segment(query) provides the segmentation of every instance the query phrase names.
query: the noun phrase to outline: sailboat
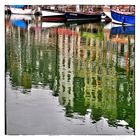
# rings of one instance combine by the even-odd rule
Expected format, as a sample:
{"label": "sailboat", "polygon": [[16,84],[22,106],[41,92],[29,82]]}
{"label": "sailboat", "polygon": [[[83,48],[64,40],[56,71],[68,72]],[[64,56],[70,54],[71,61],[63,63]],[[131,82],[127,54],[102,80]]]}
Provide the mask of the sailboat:
{"label": "sailboat", "polygon": [[36,10],[37,9],[32,9],[25,5],[11,5],[10,8],[11,13],[14,14],[28,15],[32,15],[35,14]]}
{"label": "sailboat", "polygon": [[49,10],[48,8],[46,9],[47,8],[42,8],[41,12],[42,16],[42,21],[45,22],[56,22],[65,21],[64,12],[60,11],[59,12],[54,10],[54,8],[52,5]]}

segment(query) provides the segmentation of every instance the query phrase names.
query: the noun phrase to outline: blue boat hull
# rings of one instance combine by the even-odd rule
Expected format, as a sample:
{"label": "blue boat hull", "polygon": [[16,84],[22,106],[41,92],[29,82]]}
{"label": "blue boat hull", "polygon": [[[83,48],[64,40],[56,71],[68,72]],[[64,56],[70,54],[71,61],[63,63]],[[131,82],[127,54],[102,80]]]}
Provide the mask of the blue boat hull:
{"label": "blue boat hull", "polygon": [[25,21],[23,20],[13,20],[11,21],[12,25],[13,25],[17,27],[19,27],[23,29],[26,29],[27,27],[27,25]]}
{"label": "blue boat hull", "polygon": [[119,23],[124,24],[135,24],[135,16],[133,15],[128,15],[122,14],[112,11],[111,12],[111,16],[113,20]]}
{"label": "blue boat hull", "polygon": [[111,28],[111,33],[110,31],[111,35],[123,34],[124,35],[135,35],[135,26],[121,26],[119,27],[115,27]]}
{"label": "blue boat hull", "polygon": [[67,21],[82,20],[83,21],[88,20],[88,21],[92,20],[93,21],[97,21],[101,20],[101,15],[100,14],[96,15],[92,15],[81,13],[67,12],[65,14],[65,19],[66,17]]}

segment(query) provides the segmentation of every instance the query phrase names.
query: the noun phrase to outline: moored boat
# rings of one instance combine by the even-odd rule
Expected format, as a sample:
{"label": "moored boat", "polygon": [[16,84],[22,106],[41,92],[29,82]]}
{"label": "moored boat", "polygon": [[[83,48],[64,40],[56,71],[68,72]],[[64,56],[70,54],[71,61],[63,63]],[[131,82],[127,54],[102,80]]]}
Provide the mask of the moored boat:
{"label": "moored boat", "polygon": [[66,10],[65,17],[67,20],[68,21],[97,21],[101,20],[101,14],[102,14],[101,10],[95,10],[95,8],[93,7],[87,6],[85,9],[80,6],[81,5],[76,5],[75,10],[71,10],[67,11]]}
{"label": "moored boat", "polygon": [[11,13],[14,14],[28,15],[32,15],[35,14],[36,10],[37,9],[32,9],[25,5],[11,5],[10,8]]}
{"label": "moored boat", "polygon": [[119,13],[115,11],[111,10],[111,16],[113,20],[114,23],[123,24],[135,24],[135,15],[133,15],[130,13]]}
{"label": "moored boat", "polygon": [[[101,14],[102,14],[101,10],[98,10],[93,7],[88,6],[86,6],[86,8],[83,8],[83,6],[77,5],[73,6],[62,6],[61,8],[56,6],[52,11],[52,9],[42,8],[42,18],[43,22],[45,19],[48,23],[48,21],[52,22],[56,21],[55,22],[59,21],[57,22],[64,21],[62,22],[67,21],[96,21],[101,20]],[[89,7],[91,8],[89,10],[88,7]]]}
{"label": "moored boat", "polygon": [[[104,13],[111,19],[112,19],[112,22],[118,24],[127,24],[134,25],[135,23],[135,11],[134,11],[135,9],[130,7],[130,6],[125,7],[125,5],[123,9],[123,7],[120,7],[120,8],[116,6],[117,7],[113,8],[115,7],[111,8],[107,6],[103,8]],[[132,9],[131,10],[131,11],[128,10]]]}
{"label": "moored boat", "polygon": [[80,12],[66,12],[65,15],[65,19],[66,17],[67,21],[75,21],[73,20],[77,21],[75,20],[88,21],[97,21],[101,20],[101,14],[100,13],[96,14],[98,13],[91,14]]}
{"label": "moored boat", "polygon": [[49,9],[42,9],[42,13],[41,11],[42,17],[42,21],[45,22],[61,22],[65,21],[65,19],[64,12],[60,12]]}

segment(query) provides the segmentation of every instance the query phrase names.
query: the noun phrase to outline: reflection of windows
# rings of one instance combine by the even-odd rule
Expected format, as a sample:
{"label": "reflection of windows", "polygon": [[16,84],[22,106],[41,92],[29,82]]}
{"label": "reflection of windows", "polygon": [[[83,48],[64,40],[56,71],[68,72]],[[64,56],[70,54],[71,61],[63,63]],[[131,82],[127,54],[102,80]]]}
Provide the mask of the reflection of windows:
{"label": "reflection of windows", "polygon": [[99,75],[98,77],[98,81],[101,81],[101,77]]}
{"label": "reflection of windows", "polygon": [[64,80],[65,79],[65,75],[63,71],[62,73],[62,79]]}
{"label": "reflection of windows", "polygon": [[90,97],[90,92],[87,91],[86,93],[86,97]]}
{"label": "reflection of windows", "polygon": [[63,62],[63,66],[65,66],[65,60],[64,58],[62,64]]}
{"label": "reflection of windows", "polygon": [[71,87],[68,88],[68,93],[71,94]]}
{"label": "reflection of windows", "polygon": [[93,46],[96,46],[96,40],[93,41]]}
{"label": "reflection of windows", "polygon": [[68,68],[70,68],[70,64],[71,60],[69,57],[68,64]]}
{"label": "reflection of windows", "polygon": [[87,42],[87,46],[90,46],[90,39],[88,39]]}
{"label": "reflection of windows", "polygon": [[83,46],[86,44],[86,38],[81,37],[80,43],[82,47]]}
{"label": "reflection of windows", "polygon": [[89,59],[90,55],[90,50],[88,50],[87,52],[87,56]]}
{"label": "reflection of windows", "polygon": [[98,101],[102,101],[102,94],[101,90],[98,90]]}
{"label": "reflection of windows", "polygon": [[88,76],[87,80],[87,84],[91,83],[90,82],[90,78]]}
{"label": "reflection of windows", "polygon": [[62,97],[63,105],[66,101],[66,98],[64,97]]}
{"label": "reflection of windows", "polygon": [[92,97],[95,98],[96,98],[95,93],[96,92],[92,91]]}
{"label": "reflection of windows", "polygon": [[63,84],[62,89],[64,93],[65,91],[65,86]]}
{"label": "reflection of windows", "polygon": [[84,55],[84,54],[83,50],[80,50],[80,57],[83,57]]}
{"label": "reflection of windows", "polygon": [[80,59],[80,70],[82,68],[83,64],[83,63]]}
{"label": "reflection of windows", "polygon": [[92,79],[92,85],[96,85],[96,81],[94,77]]}
{"label": "reflection of windows", "polygon": [[98,70],[98,74],[102,74],[101,69],[102,71],[102,66],[99,66]]}
{"label": "reflection of windows", "polygon": [[71,77],[70,76],[72,75],[68,74],[68,82],[69,82]]}

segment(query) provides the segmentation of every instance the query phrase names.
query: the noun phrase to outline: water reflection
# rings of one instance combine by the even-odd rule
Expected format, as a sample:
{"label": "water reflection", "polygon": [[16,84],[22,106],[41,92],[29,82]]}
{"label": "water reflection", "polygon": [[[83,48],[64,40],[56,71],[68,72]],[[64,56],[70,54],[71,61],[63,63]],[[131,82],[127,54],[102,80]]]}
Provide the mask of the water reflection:
{"label": "water reflection", "polygon": [[[49,87],[53,91],[53,95],[59,97],[60,104],[65,107],[65,114],[67,117],[76,118],[84,117],[84,122],[88,115],[91,120],[90,120],[93,124],[105,117],[110,126],[126,125],[126,128],[130,127],[135,129],[135,125],[134,86],[134,27],[115,27],[111,29],[104,28],[103,24],[97,23],[87,23],[79,25],[67,26],[58,24],[58,27],[50,28],[42,27],[42,23],[39,18],[29,19],[21,17],[13,17],[9,20],[7,16],[6,21],[6,72],[10,77],[11,84],[14,89],[22,91],[25,94],[31,92],[32,87],[41,88]],[[26,24],[23,24],[24,20]]]}

